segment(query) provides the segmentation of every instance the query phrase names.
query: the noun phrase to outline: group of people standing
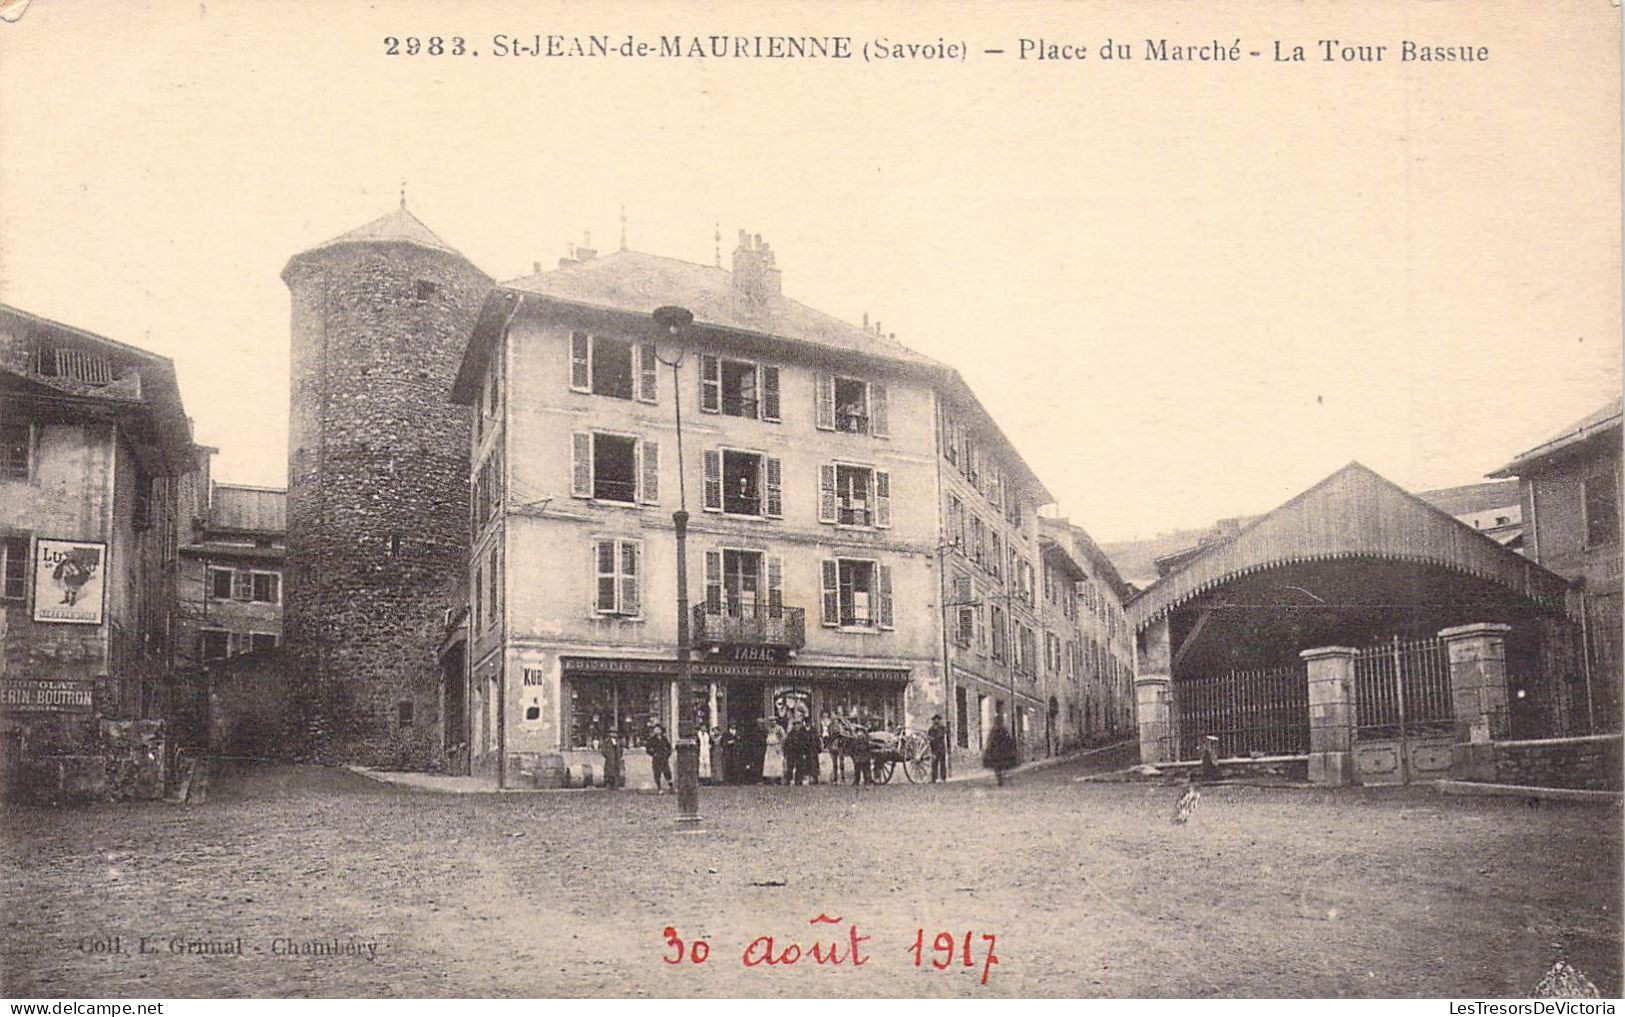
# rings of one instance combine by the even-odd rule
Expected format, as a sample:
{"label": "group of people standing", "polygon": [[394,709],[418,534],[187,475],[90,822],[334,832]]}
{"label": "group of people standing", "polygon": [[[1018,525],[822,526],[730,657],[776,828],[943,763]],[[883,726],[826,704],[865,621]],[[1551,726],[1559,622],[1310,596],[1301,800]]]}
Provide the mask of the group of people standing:
{"label": "group of people standing", "polygon": [[[701,781],[718,784],[782,784],[821,783],[820,754],[826,750],[826,739],[802,718],[792,718],[787,723],[761,718],[744,724],[730,723],[726,729],[715,727],[699,730]],[[839,758],[832,749],[832,758]]]}

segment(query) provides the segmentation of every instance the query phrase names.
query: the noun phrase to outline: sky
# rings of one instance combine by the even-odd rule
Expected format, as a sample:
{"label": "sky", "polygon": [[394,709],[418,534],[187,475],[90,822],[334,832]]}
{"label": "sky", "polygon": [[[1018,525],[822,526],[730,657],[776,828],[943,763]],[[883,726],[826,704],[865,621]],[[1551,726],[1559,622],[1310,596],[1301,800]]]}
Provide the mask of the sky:
{"label": "sky", "polygon": [[[1149,4],[530,4],[195,2],[141,4],[36,0],[16,24],[0,24],[0,301],[173,357],[198,441],[217,446],[216,479],[274,485],[285,482],[289,304],[279,273],[291,254],[390,212],[405,180],[409,208],[433,230],[499,281],[554,262],[588,231],[599,249],[616,247],[624,205],[631,248],[708,263],[719,224],[726,258],[741,227],[773,243],[788,295],[854,323],[867,313],[910,347],[956,366],[1071,517],[1106,542],[1267,510],[1353,459],[1414,490],[1469,483],[1621,392],[1619,9],[1605,2],[1470,4],[1452,2]],[[552,60],[494,55],[493,34],[824,34],[969,44],[964,61]],[[1264,56],[1237,62],[1148,62],[1145,39],[1242,44]],[[460,34],[480,57],[386,56],[384,38]],[[1402,39],[1433,46],[1490,46],[1488,62],[1425,64],[1397,60]],[[1319,61],[1318,39],[1387,45],[1383,62]],[[1017,60],[1020,38],[1084,44],[1084,61]],[[1131,61],[1098,59],[1105,40],[1131,41]],[[1275,62],[1275,42],[1306,47],[1304,64]]]}

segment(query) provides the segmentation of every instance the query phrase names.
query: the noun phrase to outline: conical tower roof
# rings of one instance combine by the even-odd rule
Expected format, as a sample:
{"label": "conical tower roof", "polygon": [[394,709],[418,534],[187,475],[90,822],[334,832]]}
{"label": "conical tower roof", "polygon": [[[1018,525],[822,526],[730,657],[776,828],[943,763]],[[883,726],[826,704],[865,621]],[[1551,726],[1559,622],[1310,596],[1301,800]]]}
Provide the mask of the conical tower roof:
{"label": "conical tower roof", "polygon": [[461,253],[440,238],[409,211],[403,202],[398,208],[373,221],[295,254],[288,262],[289,267],[299,259],[317,252],[349,244],[374,244],[407,243],[427,249],[464,257]]}

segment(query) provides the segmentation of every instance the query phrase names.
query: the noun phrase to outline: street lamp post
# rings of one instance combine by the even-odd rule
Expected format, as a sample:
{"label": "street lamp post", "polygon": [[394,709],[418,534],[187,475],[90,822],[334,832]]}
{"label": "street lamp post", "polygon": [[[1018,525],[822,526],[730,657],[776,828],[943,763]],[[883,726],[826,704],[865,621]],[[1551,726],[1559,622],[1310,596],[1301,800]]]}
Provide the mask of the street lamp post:
{"label": "street lamp post", "polygon": [[[699,810],[699,749],[695,726],[691,668],[691,653],[686,544],[688,518],[683,463],[680,368],[683,356],[680,351],[672,361],[664,361],[673,368],[679,508],[673,515],[676,551],[676,583],[678,677],[678,702],[675,782],[678,808],[677,824],[680,828],[697,829],[701,821]],[[664,306],[653,311],[654,322],[675,339],[693,320],[693,313],[684,307]]]}

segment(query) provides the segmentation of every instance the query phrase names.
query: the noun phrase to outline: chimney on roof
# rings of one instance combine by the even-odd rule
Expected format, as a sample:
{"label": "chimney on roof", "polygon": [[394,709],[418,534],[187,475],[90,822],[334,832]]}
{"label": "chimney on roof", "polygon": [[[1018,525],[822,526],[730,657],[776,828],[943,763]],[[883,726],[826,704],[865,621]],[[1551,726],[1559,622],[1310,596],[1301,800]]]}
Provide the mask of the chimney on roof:
{"label": "chimney on roof", "polygon": [[533,275],[537,275],[541,274],[542,270],[540,261],[533,261]]}
{"label": "chimney on roof", "polygon": [[577,261],[583,262],[591,260],[597,255],[597,250],[591,246],[591,242],[590,231],[584,231],[582,244],[575,249],[575,256]]}
{"label": "chimney on roof", "polygon": [[761,239],[760,233],[751,237],[745,230],[739,230],[738,245],[733,253],[732,277],[734,286],[752,300],[763,301],[782,292],[781,272],[776,268],[774,256],[769,244]]}

